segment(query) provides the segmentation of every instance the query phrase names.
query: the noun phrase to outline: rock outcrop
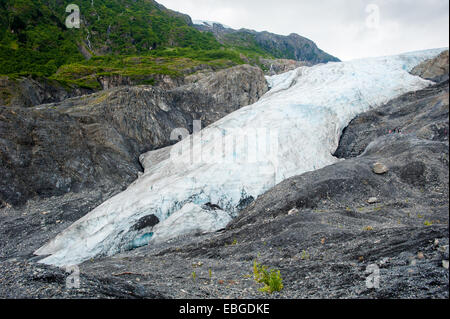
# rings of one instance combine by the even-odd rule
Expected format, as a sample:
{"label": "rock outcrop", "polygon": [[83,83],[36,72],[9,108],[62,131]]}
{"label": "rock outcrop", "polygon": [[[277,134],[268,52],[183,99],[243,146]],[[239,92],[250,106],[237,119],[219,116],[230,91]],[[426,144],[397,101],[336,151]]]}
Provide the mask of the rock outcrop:
{"label": "rock outcrop", "polygon": [[0,200],[3,206],[21,204],[33,196],[48,197],[102,185],[107,188],[111,187],[121,189],[133,181],[141,169],[138,159],[139,155],[147,151],[164,147],[174,143],[170,138],[172,130],[176,128],[187,128],[191,133],[193,120],[201,120],[204,126],[211,124],[227,114],[254,102],[268,90],[266,81],[261,70],[255,67],[244,65],[215,73],[200,75],[190,79],[191,83],[173,90],[165,91],[151,86],[127,87],[103,91],[95,94],[69,99],[57,104],[50,104],[29,108],[0,107],[0,171],[2,178],[0,182]]}
{"label": "rock outcrop", "polygon": [[360,115],[344,130],[339,146],[334,155],[340,158],[356,157],[362,154],[368,145],[376,138],[386,135],[405,135],[412,134],[419,138],[435,141],[448,142],[449,127],[448,116],[448,82],[444,82],[431,88],[409,93],[381,107]]}
{"label": "rock outcrop", "polygon": [[421,77],[435,82],[439,82],[444,81],[449,79],[449,50],[443,52],[436,58],[425,61],[414,68],[411,72],[412,74],[417,75]]}
{"label": "rock outcrop", "polygon": [[265,69],[265,74],[270,76],[279,74],[287,72],[303,66],[311,66],[312,64],[311,63],[293,60],[285,59],[260,59],[260,62],[263,66],[264,71]]}
{"label": "rock outcrop", "polygon": [[64,86],[59,82],[40,77],[36,78],[30,77],[25,77],[11,78],[7,76],[0,76],[0,106],[25,107],[29,107],[47,103],[59,102],[69,98],[91,93],[93,93],[93,90],[74,86],[70,87]]}
{"label": "rock outcrop", "polygon": [[[171,90],[192,82],[190,79],[192,75],[196,78],[214,73],[215,71],[212,67],[206,64],[201,64],[197,66],[183,70],[182,74],[177,76],[162,74],[151,74],[134,77],[126,76],[119,74],[93,76],[92,81],[97,84],[96,87],[88,88],[81,87],[74,84],[63,84],[57,81],[42,77],[21,77],[13,78],[6,76],[0,77],[0,106],[21,107],[31,107],[43,104],[63,102],[66,99],[94,93],[99,91],[104,90],[127,86],[137,86],[145,83],[166,90]],[[229,72],[234,73],[232,68]],[[225,68],[223,71],[228,72]]]}

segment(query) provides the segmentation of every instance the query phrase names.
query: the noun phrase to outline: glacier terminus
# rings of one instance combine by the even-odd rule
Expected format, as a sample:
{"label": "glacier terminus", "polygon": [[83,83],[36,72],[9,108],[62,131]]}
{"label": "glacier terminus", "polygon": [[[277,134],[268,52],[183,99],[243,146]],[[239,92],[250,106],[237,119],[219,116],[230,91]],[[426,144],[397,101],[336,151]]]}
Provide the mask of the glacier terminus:
{"label": "glacier terminus", "polygon": [[[410,91],[423,89],[433,83],[408,73],[411,69],[423,61],[437,56],[444,49],[436,49],[391,56],[322,64],[311,67],[302,67],[286,73],[266,78],[271,89],[258,102],[235,111],[217,122],[185,138],[171,147],[142,154],[141,159],[145,172],[123,192],[108,200],[83,217],[34,253],[46,257],[39,262],[59,266],[75,265],[94,257],[113,255],[122,251],[168,240],[175,237],[200,232],[213,232],[223,228],[244,208],[260,195],[287,178],[330,165],[340,160],[332,156],[337,148],[342,131],[355,116]],[[142,223],[151,217],[154,223]]]}

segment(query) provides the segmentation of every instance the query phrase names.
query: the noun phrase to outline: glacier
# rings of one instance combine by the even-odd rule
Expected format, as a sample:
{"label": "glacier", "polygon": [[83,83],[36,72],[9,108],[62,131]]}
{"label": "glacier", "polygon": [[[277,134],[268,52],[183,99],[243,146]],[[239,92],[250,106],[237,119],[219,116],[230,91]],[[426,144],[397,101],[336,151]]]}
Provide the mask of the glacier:
{"label": "glacier", "polygon": [[[337,147],[342,131],[355,116],[410,91],[422,89],[433,83],[408,73],[414,66],[441,53],[445,49],[435,49],[391,56],[317,65],[312,67],[302,67],[286,73],[266,78],[271,89],[256,103],[233,112],[215,123],[186,137],[171,147],[143,154],[140,159],[145,172],[123,192],[110,199],[73,224],[34,253],[45,257],[39,262],[59,266],[75,265],[94,257],[113,255],[122,251],[171,239],[181,235],[216,231],[223,228],[248,204],[266,191],[287,178],[324,167],[340,160],[332,156]],[[137,228],[139,221],[151,215],[156,216],[160,222],[156,225]]]}

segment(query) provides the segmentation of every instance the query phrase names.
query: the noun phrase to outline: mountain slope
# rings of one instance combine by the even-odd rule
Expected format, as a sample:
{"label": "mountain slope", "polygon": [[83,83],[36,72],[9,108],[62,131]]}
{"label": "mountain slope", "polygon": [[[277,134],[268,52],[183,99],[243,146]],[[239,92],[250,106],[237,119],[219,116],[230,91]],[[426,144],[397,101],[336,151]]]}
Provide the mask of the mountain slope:
{"label": "mountain slope", "polygon": [[277,35],[266,31],[261,32],[245,29],[236,30],[226,27],[219,23],[196,21],[194,26],[198,29],[204,32],[212,32],[216,38],[220,43],[232,46],[238,48],[243,51],[255,51],[261,54],[267,54],[279,58],[308,62],[312,64],[331,62],[340,62],[338,58],[334,57],[318,48],[314,42],[297,34],[293,33],[288,36]]}
{"label": "mountain slope", "polygon": [[114,54],[143,54],[159,47],[191,47],[197,49],[219,49],[220,45],[211,34],[200,32],[190,26],[191,22],[190,18],[167,9],[152,0],[125,1],[113,0],[78,1],[81,17],[81,29],[67,29],[64,23],[66,18],[70,14],[65,12],[66,6],[73,1],[47,0],[39,0],[35,1],[27,0],[7,0],[1,2],[0,7],[0,56],[1,74],[25,72],[33,72],[48,75],[53,73],[63,64],[83,60],[83,56]]}
{"label": "mountain slope", "polygon": [[[222,63],[223,67],[244,63],[259,64],[259,57],[300,59],[313,63],[337,60],[318,49],[313,42],[295,35],[284,37],[266,33],[261,34],[243,31],[226,35],[226,41],[216,39],[214,30],[197,30],[189,16],[168,9],[152,0],[95,0],[78,2],[81,16],[80,29],[67,29],[65,25],[66,6],[73,1],[51,0],[6,0],[0,2],[0,74],[32,74],[48,76],[54,75],[57,80],[93,89],[99,89],[96,76],[123,68],[121,59],[125,56],[178,57],[204,62],[214,60],[229,61],[233,63]],[[85,60],[94,56],[108,56],[102,63],[102,68],[93,70],[85,65]],[[82,77],[86,73],[95,74],[93,81],[79,81],[72,83],[70,79]],[[57,72],[62,65],[71,65],[69,74],[61,76]],[[143,73],[150,74],[161,71],[164,61],[157,71],[146,69]],[[184,48],[184,50],[172,50],[175,48]],[[82,69],[76,64],[82,64]]]}
{"label": "mountain slope", "polygon": [[186,84],[175,89],[167,90],[148,86],[116,88],[76,98],[68,99],[60,103],[40,106],[35,108],[13,107],[0,107],[0,190],[0,206],[24,204],[28,200],[34,197],[44,198],[86,188],[96,188],[101,186],[128,185],[135,179],[140,168],[138,158],[144,152],[173,144],[170,132],[176,128],[184,128],[192,131],[192,120],[201,119],[205,125],[211,124],[227,114],[256,101],[268,90],[266,81],[261,70],[253,66],[243,65],[209,74],[199,74],[186,78]]}

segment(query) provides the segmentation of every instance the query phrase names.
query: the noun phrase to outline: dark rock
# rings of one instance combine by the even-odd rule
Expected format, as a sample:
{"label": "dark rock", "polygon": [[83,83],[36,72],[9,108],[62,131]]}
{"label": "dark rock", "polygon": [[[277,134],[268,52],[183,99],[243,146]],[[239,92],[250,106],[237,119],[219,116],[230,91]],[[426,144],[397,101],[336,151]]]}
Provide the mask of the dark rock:
{"label": "dark rock", "polygon": [[[110,274],[110,277],[97,278],[81,273],[80,274],[80,288],[72,288],[65,284],[71,274],[62,269],[41,265],[20,259],[16,261],[7,261],[2,263],[2,271],[0,275],[0,280],[2,289],[0,289],[0,298],[22,298],[26,296],[32,296],[35,298],[50,298],[54,299],[69,298],[99,298],[108,299],[112,298],[141,299],[145,298],[152,299],[162,299],[166,297],[161,294],[156,286],[149,289],[136,282],[132,283],[124,278]],[[21,277],[16,276],[21,273],[25,275]]]}
{"label": "dark rock", "polygon": [[341,137],[339,146],[334,155],[340,158],[346,158],[360,156],[369,144],[369,143],[378,137],[386,135],[393,135],[412,134],[417,137],[435,141],[448,141],[449,128],[448,124],[449,108],[449,82],[445,81],[435,86],[419,91],[409,93],[391,101],[385,105],[360,115],[355,118],[343,132]]}
{"label": "dark rock", "polygon": [[211,124],[227,114],[256,101],[269,89],[261,69],[245,65],[214,73],[197,76],[188,84],[170,91],[165,91],[152,87],[128,87],[109,90],[86,96],[69,99],[57,104],[51,104],[30,108],[0,107],[0,172],[2,176],[0,183],[0,201],[5,204],[22,204],[28,199],[35,196],[48,197],[100,186],[107,188],[123,189],[136,179],[138,172],[142,170],[138,158],[144,152],[164,147],[174,143],[170,138],[172,130],[176,128],[184,128],[191,132],[193,120],[201,120],[204,126]]}
{"label": "dark rock", "polygon": [[36,78],[30,77],[11,78],[7,76],[2,76],[0,79],[0,106],[25,107],[29,107],[47,103],[58,102],[68,98],[93,93],[93,90],[74,86],[64,86],[59,82],[40,77]]}
{"label": "dark rock", "polygon": [[420,162],[411,162],[401,168],[399,173],[402,180],[407,183],[412,185],[419,186],[425,186],[426,180],[425,171],[426,173],[426,167],[424,163]]}
{"label": "dark rock", "polygon": [[147,216],[140,218],[137,223],[130,229],[135,230],[141,230],[148,227],[152,227],[154,226],[160,222],[158,218],[158,217],[152,214]]}
{"label": "dark rock", "polygon": [[208,210],[221,210],[223,209],[219,206],[215,204],[209,203],[207,203],[203,205],[202,208]]}

